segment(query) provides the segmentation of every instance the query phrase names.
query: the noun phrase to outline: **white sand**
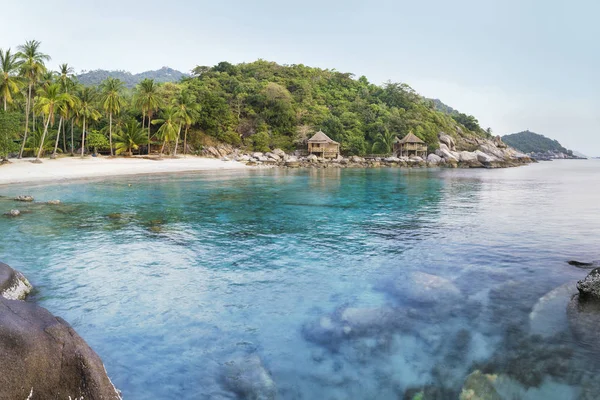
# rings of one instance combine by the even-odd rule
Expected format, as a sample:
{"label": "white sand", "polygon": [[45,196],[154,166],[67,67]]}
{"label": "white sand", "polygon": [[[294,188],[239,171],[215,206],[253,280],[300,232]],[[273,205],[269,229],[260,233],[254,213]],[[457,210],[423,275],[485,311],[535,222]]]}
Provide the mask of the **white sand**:
{"label": "white sand", "polygon": [[0,166],[0,185],[23,183],[62,181],[133,175],[201,171],[230,170],[249,168],[244,164],[238,162],[190,156],[174,159],[165,158],[160,160],[152,160],[140,158],[121,158],[91,157],[81,158],[76,156],[59,158],[54,160],[44,159],[42,164],[30,163],[34,159],[9,160],[13,163]]}

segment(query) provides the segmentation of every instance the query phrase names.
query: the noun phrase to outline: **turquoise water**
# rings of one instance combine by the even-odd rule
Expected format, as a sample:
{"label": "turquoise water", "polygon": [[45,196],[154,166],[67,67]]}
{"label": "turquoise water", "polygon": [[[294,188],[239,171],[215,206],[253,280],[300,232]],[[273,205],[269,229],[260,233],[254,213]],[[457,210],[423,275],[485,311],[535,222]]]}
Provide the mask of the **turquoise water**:
{"label": "turquoise water", "polygon": [[[0,199],[2,213],[16,206],[32,212],[15,219],[0,218],[0,260],[24,272],[36,287],[34,300],[71,323],[102,358],[113,381],[127,399],[234,399],[219,377],[225,363],[243,354],[257,354],[271,373],[280,399],[399,399],[422,387],[435,388],[443,399],[455,397],[466,375],[476,367],[506,375],[518,382],[507,386],[522,398],[575,399],[595,370],[592,354],[571,337],[563,308],[558,307],[548,323],[555,329],[542,340],[530,334],[547,328],[532,327],[529,314],[540,297],[557,286],[583,278],[588,272],[565,264],[567,259],[600,259],[597,242],[600,237],[600,161],[546,162],[521,168],[493,170],[376,169],[318,170],[258,170],[229,173],[127,178],[105,181],[0,188],[1,195],[31,194],[39,201],[61,199],[62,205],[22,204]],[[415,271],[436,275],[457,289],[450,296],[410,294]],[[350,335],[337,329],[343,316],[353,313],[361,318]],[[551,363],[567,364],[568,373]]]}

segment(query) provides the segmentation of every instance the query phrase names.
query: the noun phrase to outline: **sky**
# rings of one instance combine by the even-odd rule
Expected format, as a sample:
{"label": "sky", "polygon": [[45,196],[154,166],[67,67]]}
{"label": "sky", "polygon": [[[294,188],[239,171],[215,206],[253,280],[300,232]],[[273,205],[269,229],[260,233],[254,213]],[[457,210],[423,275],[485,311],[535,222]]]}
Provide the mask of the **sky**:
{"label": "sky", "polygon": [[424,96],[441,99],[445,103],[478,119],[481,126],[501,135],[528,130],[559,140],[564,146],[591,156],[600,156],[600,26],[597,22],[600,11],[600,0],[468,0],[391,1],[321,0],[288,1],[282,0],[228,0],[114,1],[30,0],[4,2],[0,24],[0,48],[15,47],[30,39],[42,41],[42,51],[52,56],[51,67],[67,62],[77,70],[118,69],[135,73],[167,66],[186,72],[198,65],[214,65],[221,61],[236,63],[263,59],[284,64],[303,64],[362,75],[378,85],[388,81],[407,83]]}

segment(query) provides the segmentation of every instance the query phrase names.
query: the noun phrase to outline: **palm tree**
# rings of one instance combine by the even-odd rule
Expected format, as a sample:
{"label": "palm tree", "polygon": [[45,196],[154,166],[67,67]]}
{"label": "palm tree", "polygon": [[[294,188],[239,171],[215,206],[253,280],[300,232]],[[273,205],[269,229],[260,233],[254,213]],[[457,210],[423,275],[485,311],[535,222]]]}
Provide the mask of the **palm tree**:
{"label": "palm tree", "polygon": [[21,80],[17,75],[18,69],[21,66],[17,54],[11,54],[11,50],[10,48],[4,52],[1,48],[0,51],[0,96],[2,96],[3,101],[4,111],[7,111],[7,105],[8,103],[12,104],[13,100],[13,94],[19,93]]}
{"label": "palm tree", "polygon": [[166,143],[175,140],[178,131],[177,128],[177,122],[176,109],[170,106],[162,111],[162,118],[157,119],[150,121],[154,125],[160,124],[161,125],[157,132],[159,136],[163,141],[160,153],[160,157],[162,157],[164,149]]}
{"label": "palm tree", "polygon": [[[72,78],[74,73],[74,68],[70,67],[67,63],[62,63],[64,64],[59,65],[58,77],[57,79],[65,93],[69,93],[70,91],[74,91],[76,85]],[[67,152],[66,145],[66,138],[65,131],[66,125],[68,120],[71,120],[71,156],[73,153],[73,120],[71,116],[73,107],[63,107],[65,112],[64,119],[65,123],[64,123],[62,128],[63,140],[63,152]],[[77,98],[71,97],[75,100]]]}
{"label": "palm tree", "polygon": [[[77,103],[75,97],[67,92],[62,92],[56,104],[55,109],[60,117],[57,132],[55,144],[53,153],[52,158],[56,157],[61,130],[61,126],[62,124],[63,142],[63,149],[67,148],[66,147],[65,140],[65,131],[64,126],[71,112]],[[59,84],[59,86],[63,86]],[[63,121],[65,122],[63,125]]]}
{"label": "palm tree", "polygon": [[134,100],[136,106],[141,109],[143,118],[144,121],[144,114],[147,115],[148,121],[148,154],[150,154],[150,122],[155,111],[156,112],[162,103],[159,94],[159,87],[153,79],[144,79],[137,85]]}
{"label": "palm tree", "polygon": [[43,126],[38,126],[38,128],[32,131],[30,136],[28,137],[27,146],[25,150],[33,152],[35,154],[43,153],[52,149],[53,143],[53,138],[51,135],[47,135],[44,139],[44,130]]}
{"label": "palm tree", "polygon": [[32,108],[31,103],[32,90],[34,85],[45,71],[45,61],[49,61],[50,57],[39,50],[41,42],[35,40],[31,40],[18,47],[19,51],[18,56],[21,62],[21,75],[28,81],[28,92],[26,106],[26,116],[24,136],[20,152],[18,158],[22,158],[23,151],[27,140],[29,117],[30,112]]}
{"label": "palm tree", "polygon": [[142,145],[147,143],[147,138],[144,129],[141,127],[139,122],[132,118],[130,121],[126,123],[122,130],[117,131],[114,136],[116,145],[115,148],[117,154],[127,153],[127,155],[131,156],[134,149],[137,150]]}
{"label": "palm tree", "polygon": [[79,93],[78,108],[77,106],[76,112],[77,116],[82,122],[81,158],[84,156],[86,127],[87,120],[98,120],[101,115],[96,108],[96,102],[97,94],[92,87],[83,87]]}
{"label": "palm tree", "polygon": [[112,120],[113,114],[118,115],[125,103],[122,93],[124,87],[124,83],[118,79],[109,77],[101,84],[102,96],[101,100],[103,109],[109,116],[109,143],[111,156],[113,156],[112,133]]}
{"label": "palm tree", "polygon": [[[41,142],[45,142],[46,137],[49,125],[53,125],[55,118],[55,111],[65,104],[73,105],[74,102],[69,94],[61,92],[61,87],[59,83],[54,83],[42,89],[38,95],[38,101],[36,105],[37,110],[41,112],[45,117],[45,124]],[[62,115],[60,119],[55,148],[58,144],[58,140],[60,131],[60,127],[62,123]],[[41,146],[36,158],[39,162],[42,150]]]}
{"label": "palm tree", "polygon": [[176,110],[176,117],[179,122],[179,126],[175,144],[174,155],[177,155],[178,141],[180,136],[182,125],[185,125],[184,144],[184,155],[186,154],[187,148],[187,134],[190,126],[197,120],[199,112],[199,106],[195,101],[195,97],[188,89],[184,88],[178,94],[174,100],[174,106]]}
{"label": "palm tree", "polygon": [[389,131],[386,126],[383,131],[378,133],[375,139],[373,146],[373,151],[375,152],[379,150],[382,154],[388,154],[392,152],[394,142],[396,138],[395,134]]}

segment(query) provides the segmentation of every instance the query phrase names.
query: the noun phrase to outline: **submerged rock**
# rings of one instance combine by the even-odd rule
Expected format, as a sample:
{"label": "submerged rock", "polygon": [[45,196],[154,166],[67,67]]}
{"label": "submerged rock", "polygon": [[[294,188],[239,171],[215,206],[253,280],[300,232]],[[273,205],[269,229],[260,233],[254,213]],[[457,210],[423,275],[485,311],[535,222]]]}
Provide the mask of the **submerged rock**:
{"label": "submerged rock", "polygon": [[497,378],[495,375],[487,375],[478,370],[472,373],[467,377],[459,398],[461,400],[503,400],[496,390],[493,384]]}
{"label": "submerged rock", "polygon": [[258,400],[275,400],[277,393],[276,385],[269,372],[263,364],[261,359],[256,354],[242,356],[228,362],[223,365],[220,377],[220,382],[225,389],[235,394],[239,399]]}
{"label": "submerged rock", "polygon": [[21,211],[17,209],[12,209],[8,212],[4,213],[5,216],[12,217],[17,217],[21,215]]}
{"label": "submerged rock", "polygon": [[575,260],[571,260],[567,262],[570,265],[575,266],[581,268],[589,268],[600,267],[600,261],[583,262]]}
{"label": "submerged rock", "polygon": [[14,198],[15,201],[28,202],[33,202],[34,200],[35,199],[31,196],[27,195],[22,195],[20,196],[16,196],[18,197]]}
{"label": "submerged rock", "polygon": [[59,200],[49,200],[51,201],[47,201],[46,204],[51,205],[60,205],[61,203],[61,201]]}
{"label": "submerged rock", "polygon": [[33,290],[31,285],[24,275],[8,266],[9,265],[0,262],[0,296],[10,300],[23,300]]}
{"label": "submerged rock", "polygon": [[529,315],[530,331],[533,334],[538,334],[544,337],[551,337],[569,328],[566,313],[566,309],[572,296],[577,293],[577,289],[575,283],[567,283],[549,292],[540,298]]}
{"label": "submerged rock", "polygon": [[596,301],[586,301],[581,299],[579,295],[574,295],[569,303],[567,307],[567,315],[570,327],[573,334],[580,342],[584,346],[593,348],[600,351],[600,302]]}
{"label": "submerged rock", "polygon": [[586,278],[577,282],[577,287],[579,294],[581,300],[589,300],[600,301],[600,268],[596,268],[590,272]]}
{"label": "submerged rock", "polygon": [[409,273],[407,276],[398,277],[387,285],[392,295],[402,300],[406,300],[413,303],[422,304],[445,303],[451,303],[459,300],[463,297],[460,290],[451,280],[435,275],[418,271]]}

